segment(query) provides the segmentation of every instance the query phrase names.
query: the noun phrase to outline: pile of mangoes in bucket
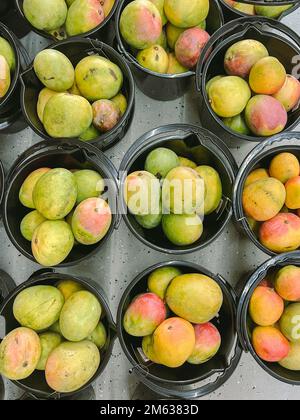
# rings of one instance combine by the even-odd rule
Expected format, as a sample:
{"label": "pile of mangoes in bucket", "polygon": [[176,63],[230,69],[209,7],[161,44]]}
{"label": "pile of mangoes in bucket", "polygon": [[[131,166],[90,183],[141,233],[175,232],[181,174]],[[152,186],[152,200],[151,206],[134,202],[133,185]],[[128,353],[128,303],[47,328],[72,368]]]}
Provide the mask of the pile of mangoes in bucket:
{"label": "pile of mangoes in bucket", "polygon": [[251,172],[245,181],[242,200],[245,213],[248,218],[249,224],[258,236],[262,245],[273,252],[280,253],[297,250],[300,246],[300,168],[298,158],[292,153],[284,152],[275,156],[271,162],[269,168],[258,168]]}
{"label": "pile of mangoes in bucket", "polygon": [[288,121],[288,112],[293,110],[299,105],[300,97],[300,82],[294,77],[287,74],[285,68],[277,58],[270,56],[266,47],[258,40],[246,39],[233,44],[227,51],[224,58],[224,68],[227,75],[219,75],[210,80],[207,85],[207,92],[212,109],[217,115],[223,119],[224,124],[237,133],[262,137],[274,135],[283,131]]}
{"label": "pile of mangoes in bucket", "polygon": [[20,201],[26,208],[34,209],[24,217],[21,223],[21,232],[25,239],[32,242],[32,253],[37,262],[46,267],[58,265],[68,257],[74,246],[83,245],[87,246],[96,244],[104,238],[110,227],[112,220],[111,210],[108,204],[101,196],[105,188],[103,179],[97,172],[90,170],[76,170],[72,171],[62,168],[40,168],[31,173],[25,180],[21,187],[19,194]]}
{"label": "pile of mangoes in bucket", "polygon": [[129,335],[142,338],[142,348],[146,358],[157,364],[163,365],[172,368],[178,368],[187,362],[194,365],[206,363],[218,353],[221,345],[221,337],[219,331],[211,322],[218,314],[223,304],[223,292],[217,283],[209,277],[201,274],[182,274],[176,267],[164,267],[156,270],[148,277],[148,292],[139,295],[131,302],[124,316],[123,323],[124,329]]}
{"label": "pile of mangoes in bucket", "polygon": [[300,371],[300,291],[299,283],[300,273],[300,267],[289,265],[280,269],[273,275],[264,280],[256,289],[253,294],[250,301],[249,312],[253,322],[258,326],[253,330],[252,337],[253,346],[258,356],[263,360],[267,362],[277,362],[286,369]]}
{"label": "pile of mangoes in bucket", "polygon": [[101,24],[109,15],[114,5],[115,0],[31,0],[24,0],[23,5],[23,9],[26,19],[30,22],[32,26],[39,30],[48,32],[59,39],[63,39],[69,36],[75,36],[89,32]]}
{"label": "pile of mangoes in bucket", "polygon": [[123,83],[123,74],[118,66],[106,58],[98,55],[87,56],[78,63],[75,70],[70,60],[60,51],[53,49],[46,49],[37,54],[34,61],[34,69],[37,76],[44,86],[39,95],[37,106],[37,113],[47,133],[54,138],[79,138],[84,141],[89,141],[99,137],[104,133],[108,132],[118,124],[127,108],[127,101],[121,90]]}
{"label": "pile of mangoes in bucket", "polygon": [[12,75],[14,73],[16,64],[16,59],[14,51],[12,47],[7,40],[0,36],[0,100],[5,97],[11,85]]}
{"label": "pile of mangoes in bucket", "polygon": [[186,72],[195,67],[199,58],[200,54],[210,37],[206,30],[206,21],[209,11],[209,0],[134,0],[126,6],[122,13],[120,21],[120,29],[123,38],[136,54],[136,58],[140,65],[154,72],[164,74],[177,74]]}
{"label": "pile of mangoes in bucket", "polygon": [[290,9],[293,5],[274,6],[264,5],[257,5],[237,2],[233,0],[224,0],[226,4],[236,10],[249,15],[255,15],[262,16],[274,19],[276,19],[282,15],[285,12]]}
{"label": "pile of mangoes in bucket", "polygon": [[50,388],[61,393],[74,392],[86,384],[95,374],[99,367],[101,359],[100,350],[105,347],[107,339],[107,333],[103,324],[100,320],[102,312],[100,302],[93,294],[74,281],[66,280],[58,283],[56,287],[48,285],[39,285],[30,287],[20,292],[15,299],[13,307],[13,315],[20,326],[9,333],[0,344],[0,374],[12,380],[24,380],[33,374],[35,370],[44,371],[46,380]]}
{"label": "pile of mangoes in bucket", "polygon": [[219,174],[213,167],[205,165],[198,166],[187,158],[178,157],[176,153],[168,148],[160,147],[150,152],[145,161],[145,170],[133,172],[126,179],[124,187],[125,200],[129,210],[135,217],[137,222],[145,229],[155,229],[161,225],[165,235],[172,244],[179,246],[186,246],[194,244],[201,238],[203,231],[202,217],[211,214],[218,208],[222,198],[222,184]]}

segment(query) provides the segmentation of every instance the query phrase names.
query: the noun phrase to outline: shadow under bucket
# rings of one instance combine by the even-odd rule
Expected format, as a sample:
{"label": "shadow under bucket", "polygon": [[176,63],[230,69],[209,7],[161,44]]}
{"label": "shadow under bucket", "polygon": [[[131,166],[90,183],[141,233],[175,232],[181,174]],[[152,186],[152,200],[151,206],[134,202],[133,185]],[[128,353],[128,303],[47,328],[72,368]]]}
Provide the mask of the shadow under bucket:
{"label": "shadow under bucket", "polygon": [[[159,74],[151,71],[140,65],[130,51],[130,47],[126,44],[121,35],[119,25],[121,15],[124,9],[132,0],[121,0],[115,17],[117,45],[118,49],[130,66],[133,72],[137,85],[142,92],[149,97],[159,101],[170,101],[175,100],[183,96],[188,90],[194,80],[195,72],[193,71],[189,71],[185,73],[173,75],[165,74]],[[224,23],[224,19],[221,7],[216,0],[210,0],[210,10],[206,21],[207,23],[207,33],[212,34],[220,28]]]}
{"label": "shadow under bucket", "polygon": [[[225,75],[224,64],[224,59],[226,52],[230,46],[240,41],[248,39],[253,39],[258,41],[265,45],[269,52],[270,56],[276,57],[284,66],[288,74],[293,74],[295,65],[294,58],[300,56],[300,38],[296,33],[280,22],[271,19],[255,17],[248,17],[235,20],[224,25],[208,42],[201,55],[197,68],[196,77],[197,87],[199,94],[199,106],[200,118],[202,126],[209,129],[222,139],[230,146],[234,147],[238,146],[241,141],[252,142],[261,142],[268,137],[261,137],[236,133],[224,124],[221,118],[212,110],[206,90],[206,86],[209,80],[218,75]],[[300,120],[300,106],[297,109],[288,113],[288,121],[286,126],[282,133],[290,131],[296,127]],[[206,58],[209,51],[214,45],[215,47],[207,59]]]}

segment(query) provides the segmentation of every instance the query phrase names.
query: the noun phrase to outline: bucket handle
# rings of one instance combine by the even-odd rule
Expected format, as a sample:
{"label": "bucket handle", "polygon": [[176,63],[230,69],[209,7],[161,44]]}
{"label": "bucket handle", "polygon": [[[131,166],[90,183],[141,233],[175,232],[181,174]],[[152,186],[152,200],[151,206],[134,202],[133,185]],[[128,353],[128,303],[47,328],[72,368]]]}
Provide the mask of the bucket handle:
{"label": "bucket handle", "polygon": [[224,26],[218,29],[211,37],[201,52],[201,54],[197,64],[196,73],[196,87],[199,93],[201,90],[202,78],[203,74],[203,70],[206,60],[209,55],[211,50],[219,40],[227,36],[240,27],[241,32],[239,34],[246,33],[250,29],[254,28],[261,32],[264,32],[264,26],[267,26],[271,29],[280,30],[286,35],[299,45],[300,45],[300,37],[291,29],[285,25],[278,21],[273,19],[262,17],[253,16],[249,16],[249,17],[237,19],[228,23]]}

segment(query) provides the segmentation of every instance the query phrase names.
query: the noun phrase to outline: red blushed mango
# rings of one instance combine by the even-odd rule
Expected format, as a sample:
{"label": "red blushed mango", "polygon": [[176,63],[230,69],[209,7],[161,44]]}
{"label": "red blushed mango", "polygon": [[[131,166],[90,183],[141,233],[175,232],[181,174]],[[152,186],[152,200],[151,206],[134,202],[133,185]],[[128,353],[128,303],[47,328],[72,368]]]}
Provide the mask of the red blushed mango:
{"label": "red blushed mango", "polygon": [[281,132],[285,127],[287,123],[288,119],[287,113],[282,104],[274,98],[270,96],[266,95],[258,95],[251,98],[246,107],[245,113],[245,117],[246,123],[254,135],[266,137],[269,136],[274,135]]}
{"label": "red blushed mango", "polygon": [[273,178],[269,178],[265,179],[259,180],[249,185],[244,189],[242,199],[245,213],[256,221],[265,221],[271,219],[279,213],[285,202],[286,194],[283,184]]}
{"label": "red blushed mango", "polygon": [[263,246],[274,252],[279,253],[287,252],[297,250],[300,246],[300,218],[294,214],[290,213],[280,213],[270,220],[263,223],[260,228],[259,235],[259,239]]}
{"label": "red blushed mango", "polygon": [[257,325],[262,326],[270,326],[278,322],[282,315],[284,310],[284,301],[272,288],[259,286],[255,290],[250,300],[249,312],[252,319]]}
{"label": "red blushed mango", "polygon": [[264,57],[255,64],[251,69],[249,77],[249,83],[252,91],[258,94],[271,95],[276,94],[283,86],[286,80],[286,71],[284,67],[277,58],[273,57]]}
{"label": "red blushed mango", "polygon": [[77,242],[84,245],[92,245],[101,241],[107,233],[111,225],[112,219],[111,210],[107,202],[100,198],[92,198],[82,201],[75,210],[72,219],[72,229]]}
{"label": "red blushed mango", "polygon": [[299,162],[296,156],[291,153],[287,152],[283,152],[275,156],[272,160],[269,169],[270,176],[275,178],[284,184],[290,179],[298,176],[300,172],[300,167]]}
{"label": "red blushed mango", "polygon": [[286,191],[286,199],[285,203],[288,208],[292,210],[295,210],[300,208],[300,176],[296,176],[298,177],[291,178],[285,185]]}
{"label": "red blushed mango", "polygon": [[180,64],[187,68],[191,68],[195,67],[199,59],[202,50],[210,38],[210,36],[207,32],[202,29],[196,27],[187,30],[182,33],[179,37],[176,43],[175,47],[175,51],[176,57]]}
{"label": "red blushed mango", "polygon": [[290,111],[299,104],[300,98],[300,82],[294,77],[288,74],[285,83],[281,89],[275,94],[273,95],[275,99],[282,103],[288,113]]}
{"label": "red blushed mango", "polygon": [[123,323],[125,329],[128,334],[137,337],[144,337],[152,334],[161,323],[165,320],[167,315],[166,311],[166,307],[162,299],[153,293],[146,293],[137,296],[130,304],[124,316]]}
{"label": "red blushed mango", "polygon": [[291,302],[300,302],[300,268],[296,266],[290,265],[279,270],[276,276],[275,281],[275,288],[278,294],[285,300]]}
{"label": "red blushed mango", "polygon": [[221,336],[218,330],[214,325],[210,323],[200,324],[194,325],[195,334],[196,340],[194,351],[188,359],[188,363],[197,365],[205,363],[211,359],[216,355],[220,348],[221,344]]}
{"label": "red blushed mango", "polygon": [[254,329],[252,337],[252,342],[254,349],[257,354],[263,361],[270,362],[278,362],[282,360],[288,356],[290,349],[290,345],[288,341],[278,329],[274,327],[258,327]]}
{"label": "red blushed mango", "polygon": [[244,186],[245,187],[259,180],[265,179],[269,178],[269,174],[267,170],[263,168],[259,168],[254,170],[247,176]]}

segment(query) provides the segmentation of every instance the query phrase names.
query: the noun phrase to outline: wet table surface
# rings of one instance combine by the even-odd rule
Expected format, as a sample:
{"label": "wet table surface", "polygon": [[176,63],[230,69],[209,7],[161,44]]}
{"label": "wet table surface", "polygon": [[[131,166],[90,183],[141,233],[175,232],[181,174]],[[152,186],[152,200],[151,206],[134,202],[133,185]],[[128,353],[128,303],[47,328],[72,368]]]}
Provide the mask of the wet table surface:
{"label": "wet table surface", "polygon": [[[72,268],[59,270],[64,273],[74,274],[92,278],[101,284],[107,295],[115,319],[119,301],[124,290],[137,274],[154,264],[175,259],[170,256],[151,250],[136,239],[122,222],[120,227],[101,251],[90,260]],[[221,273],[234,287],[241,279],[246,281],[246,276],[269,257],[260,251],[246,238],[239,235],[231,222],[217,241],[206,249],[177,259],[194,262],[203,266],[215,273]],[[183,99],[166,103],[158,102],[145,97],[137,88],[136,95],[136,110],[133,123],[125,138],[117,145],[106,153],[117,169],[124,154],[141,134],[158,126],[176,122],[199,123],[197,97],[192,89]],[[261,369],[250,355],[244,354],[235,373],[225,385],[204,399],[286,399],[290,400],[299,398],[299,389],[279,382],[268,375]],[[131,367],[120,347],[118,341],[116,341],[111,359],[103,375],[96,382],[94,386],[97,400],[103,399],[120,400],[152,397],[139,384],[134,374],[128,373]],[[21,255],[10,242],[1,221],[0,228],[1,247],[0,260],[0,268],[10,274],[17,284],[24,282],[34,272],[41,267],[31,262]],[[0,135],[0,156],[6,170],[8,170],[16,158],[29,147],[42,140],[29,128],[15,135]],[[22,40],[32,59],[36,52],[47,46],[47,41],[31,33]],[[239,165],[255,144],[238,144],[231,150]],[[284,23],[299,33],[300,29],[300,10],[284,19]],[[23,394],[13,385],[6,382],[6,399],[18,399]]]}

